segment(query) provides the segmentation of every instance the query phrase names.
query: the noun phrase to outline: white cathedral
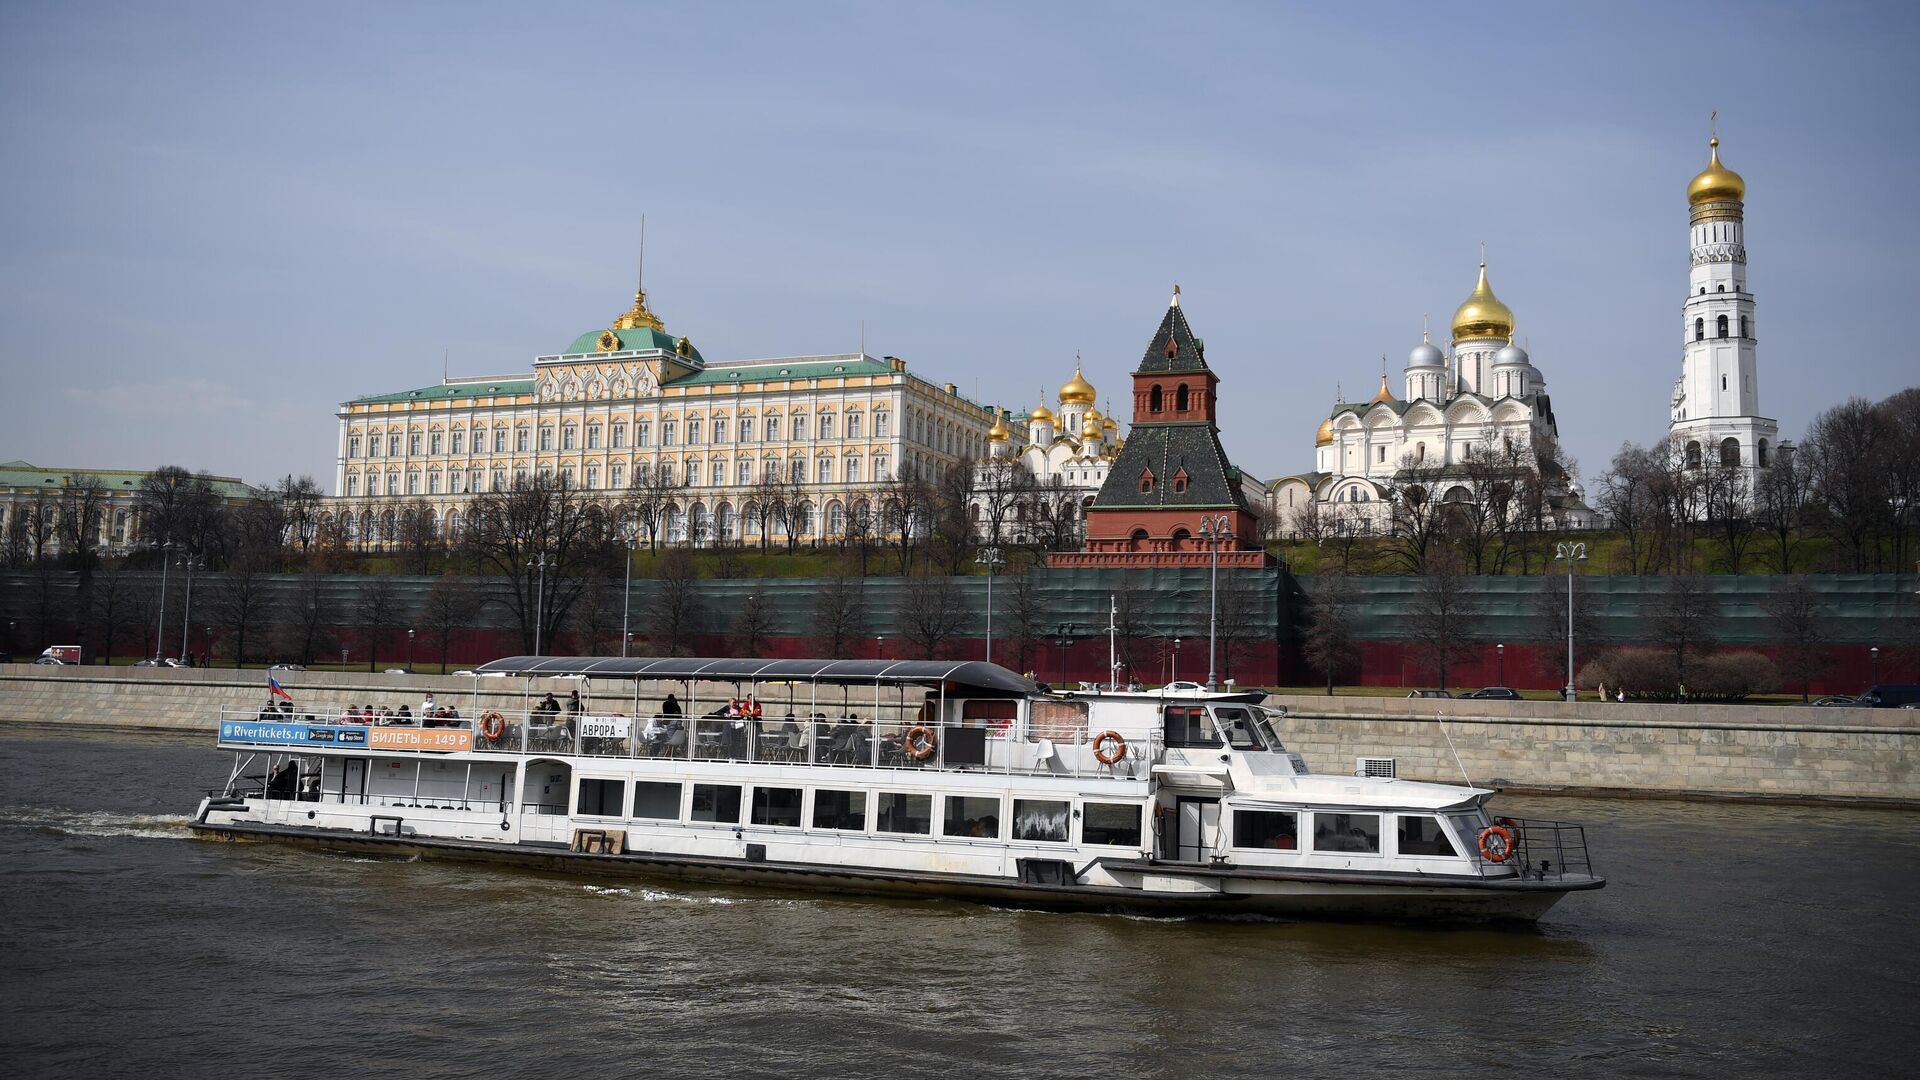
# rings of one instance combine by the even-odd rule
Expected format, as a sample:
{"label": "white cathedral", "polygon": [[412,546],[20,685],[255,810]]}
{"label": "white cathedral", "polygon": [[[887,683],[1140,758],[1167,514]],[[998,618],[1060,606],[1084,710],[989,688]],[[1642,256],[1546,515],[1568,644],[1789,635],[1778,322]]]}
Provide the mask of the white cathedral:
{"label": "white cathedral", "polygon": [[[997,415],[987,435],[989,455],[977,464],[970,512],[977,534],[990,541],[1032,539],[1039,525],[1029,515],[1046,513],[1077,534],[1083,527],[1084,515],[1105,482],[1109,468],[1122,443],[1117,422],[1095,408],[1096,394],[1077,361],[1073,376],[1058,389],[1058,412],[1041,403],[1028,413]],[[1031,481],[1034,497],[1047,500],[1045,508],[1030,500],[1012,500],[1016,477]]]}
{"label": "white cathedral", "polygon": [[[1413,468],[1445,498],[1467,499],[1463,466],[1476,447],[1526,448],[1542,437],[1557,440],[1557,428],[1544,376],[1514,339],[1514,314],[1492,291],[1483,258],[1477,285],[1453,315],[1450,349],[1444,352],[1423,335],[1405,367],[1405,397],[1395,396],[1383,371],[1378,392],[1367,403],[1338,402],[1316,434],[1315,470],[1279,479],[1268,487],[1269,516],[1278,535],[1299,535],[1303,512],[1351,509],[1363,528],[1381,531],[1390,527],[1392,499],[1405,471]],[[1780,446],[1776,421],[1759,415],[1753,297],[1747,290],[1742,178],[1719,161],[1717,136],[1709,140],[1710,164],[1689,183],[1691,265],[1684,317],[1683,372],[1672,393],[1669,440],[1689,465],[1740,468],[1751,475],[1769,466]],[[1576,530],[1601,524],[1576,482],[1563,475],[1547,477],[1549,523]]]}

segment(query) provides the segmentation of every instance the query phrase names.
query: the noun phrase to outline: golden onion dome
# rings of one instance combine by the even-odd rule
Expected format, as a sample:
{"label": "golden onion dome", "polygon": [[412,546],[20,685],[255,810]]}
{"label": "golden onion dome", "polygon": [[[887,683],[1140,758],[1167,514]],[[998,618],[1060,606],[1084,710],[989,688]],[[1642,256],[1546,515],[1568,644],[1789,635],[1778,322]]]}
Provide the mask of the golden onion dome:
{"label": "golden onion dome", "polygon": [[1330,445],[1334,440],[1332,418],[1330,417],[1320,425],[1316,434],[1316,446],[1323,446]]}
{"label": "golden onion dome", "polygon": [[1080,367],[1077,362],[1073,377],[1061,386],[1059,392],[1059,400],[1064,405],[1091,405],[1096,399],[1096,389],[1085,380],[1081,373]]}
{"label": "golden onion dome", "polygon": [[1745,186],[1743,177],[1722,165],[1718,157],[1718,138],[1710,138],[1710,161],[1707,168],[1694,177],[1688,187],[1688,200],[1690,205],[1698,205],[1705,202],[1727,200],[1739,201],[1744,198]]}
{"label": "golden onion dome", "polygon": [[1478,281],[1473,291],[1457,310],[1452,323],[1452,336],[1455,341],[1493,338],[1510,338],[1513,330],[1514,316],[1510,308],[1495,296],[1488,281],[1485,262],[1481,261]]}
{"label": "golden onion dome", "polygon": [[1102,436],[1101,418],[1097,412],[1090,410],[1084,418],[1081,426],[1080,435],[1082,439],[1097,440]]}
{"label": "golden onion dome", "polygon": [[1109,432],[1113,432],[1117,431],[1117,423],[1110,417],[1103,416],[1102,421],[1102,425],[1103,431]]}
{"label": "golden onion dome", "polygon": [[1387,375],[1382,374],[1380,387],[1375,396],[1371,399],[1371,403],[1389,403],[1397,400],[1389,388]]}
{"label": "golden onion dome", "polygon": [[1051,424],[1055,422],[1055,414],[1042,403],[1029,413],[1029,424],[1035,424],[1044,423]]}
{"label": "golden onion dome", "polygon": [[987,434],[988,441],[992,443],[1006,443],[1010,439],[1011,431],[1006,425],[1000,411],[995,409],[994,422]]}

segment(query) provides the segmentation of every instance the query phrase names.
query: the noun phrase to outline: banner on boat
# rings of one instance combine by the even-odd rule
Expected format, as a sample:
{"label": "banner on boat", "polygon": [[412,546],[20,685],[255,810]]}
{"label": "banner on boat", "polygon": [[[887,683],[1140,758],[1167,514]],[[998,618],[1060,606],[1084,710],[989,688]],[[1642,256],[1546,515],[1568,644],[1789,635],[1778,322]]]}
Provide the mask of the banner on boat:
{"label": "banner on boat", "polygon": [[579,720],[581,736],[588,738],[611,739],[626,739],[631,737],[631,719],[619,717],[584,717]]}
{"label": "banner on boat", "polygon": [[439,752],[457,752],[472,750],[472,731],[464,728],[436,728],[370,727],[353,725],[315,725],[291,723],[222,720],[219,729],[219,741],[271,745],[338,745]]}
{"label": "banner on boat", "polygon": [[472,732],[468,729],[448,728],[376,727],[368,730],[368,745],[373,748],[446,752],[468,751],[472,749]]}

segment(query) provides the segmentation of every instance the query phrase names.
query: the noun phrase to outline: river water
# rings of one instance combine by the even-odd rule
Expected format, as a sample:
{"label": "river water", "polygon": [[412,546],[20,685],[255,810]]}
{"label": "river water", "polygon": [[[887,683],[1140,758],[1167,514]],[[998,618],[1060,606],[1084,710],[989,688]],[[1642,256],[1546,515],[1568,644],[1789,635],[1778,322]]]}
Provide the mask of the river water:
{"label": "river water", "polygon": [[409,1075],[774,1076],[1277,1076],[1281,1075],[1850,1076],[1914,1075],[1920,1031],[1920,815],[1905,812],[1632,801],[1500,799],[1501,812],[1582,821],[1606,890],[1570,896],[1534,929],[1457,929],[1305,923],[1175,921],[642,885],[612,886],[555,876],[421,862],[376,861],[193,840],[184,826],[201,790],[219,784],[231,759],[202,742],[128,736],[52,737],[0,730],[0,1071],[9,1076]]}

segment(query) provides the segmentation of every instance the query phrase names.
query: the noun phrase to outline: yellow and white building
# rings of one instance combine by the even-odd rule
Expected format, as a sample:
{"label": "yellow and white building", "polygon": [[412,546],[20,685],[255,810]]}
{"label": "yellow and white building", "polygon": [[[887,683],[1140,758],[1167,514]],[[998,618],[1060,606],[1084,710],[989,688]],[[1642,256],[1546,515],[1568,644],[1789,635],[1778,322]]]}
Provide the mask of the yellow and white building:
{"label": "yellow and white building", "polygon": [[860,520],[874,521],[888,483],[909,472],[930,478],[954,462],[984,455],[993,415],[946,384],[939,386],[910,373],[904,360],[858,353],[707,362],[688,337],[670,335],[638,291],[632,307],[605,328],[584,333],[560,353],[535,358],[532,373],[446,379],[439,385],[348,400],[338,409],[339,439],[331,512],[341,516],[354,538],[369,544],[393,539],[399,504],[424,499],[443,535],[458,533],[465,507],[478,492],[502,490],[536,475],[551,476],[576,489],[610,499],[668,477],[680,493],[666,516],[664,539],[701,542],[758,538],[755,489],[769,474],[783,479],[798,508],[793,525],[800,540],[836,540]]}

